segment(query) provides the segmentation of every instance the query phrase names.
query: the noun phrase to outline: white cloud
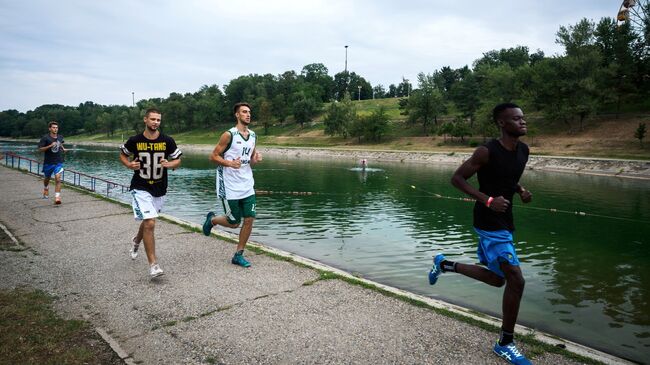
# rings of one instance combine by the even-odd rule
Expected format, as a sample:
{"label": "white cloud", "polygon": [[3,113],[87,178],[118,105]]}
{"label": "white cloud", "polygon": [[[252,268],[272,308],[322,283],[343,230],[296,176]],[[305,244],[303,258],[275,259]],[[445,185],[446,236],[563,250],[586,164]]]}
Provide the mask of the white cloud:
{"label": "white cloud", "polygon": [[516,2],[497,0],[489,2],[475,1],[350,1],[244,0],[236,2],[221,0],[161,1],[154,2],[119,0],[109,2],[25,0],[21,2],[0,2],[0,41],[0,110],[13,108],[23,111],[48,103],[74,105],[89,100],[104,104],[129,104],[132,91],[138,98],[165,97],[172,92],[194,92],[203,84],[224,84],[242,74],[279,74],[288,70],[300,71],[304,65],[316,62],[325,64],[332,75],[344,69],[345,45],[349,45],[347,66],[374,84],[399,83],[403,75],[413,81],[419,72],[430,73],[443,66],[463,67],[490,50],[525,45],[533,51],[539,48],[548,54],[561,52],[561,48],[553,42],[559,25],[574,24],[583,17],[598,19],[616,12],[610,1],[577,0],[570,2],[551,0],[544,2],[529,0]]}

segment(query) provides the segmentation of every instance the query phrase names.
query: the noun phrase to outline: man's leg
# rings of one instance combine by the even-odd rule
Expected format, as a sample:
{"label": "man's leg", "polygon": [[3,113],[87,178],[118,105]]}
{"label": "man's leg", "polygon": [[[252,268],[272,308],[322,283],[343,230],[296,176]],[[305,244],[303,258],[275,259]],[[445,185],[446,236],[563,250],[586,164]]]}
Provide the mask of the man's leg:
{"label": "man's leg", "polygon": [[244,250],[244,249],[251,234],[253,225],[255,218],[251,217],[247,217],[243,219],[243,224],[239,234],[239,239],[237,247],[237,251],[239,251]]}
{"label": "man's leg", "polygon": [[220,215],[222,216],[214,216],[211,220],[212,225],[214,226],[218,225],[227,227],[231,228],[235,228],[240,227],[238,223],[233,224],[229,223],[226,216],[224,215]]}
{"label": "man's leg", "polygon": [[504,290],[502,307],[503,315],[503,320],[502,327],[503,331],[510,333],[514,333],[515,324],[518,316],[519,308],[525,285],[525,280],[519,266],[515,266],[503,261],[500,266],[505,276],[506,285]]}
{"label": "man's leg", "polygon": [[156,263],[155,246],[154,232],[155,226],[155,219],[144,219],[141,223],[139,228],[138,235],[142,234],[142,239],[144,244],[145,250],[149,264],[152,265]]}
{"label": "man's leg", "polygon": [[61,173],[59,173],[55,175],[55,193],[56,193],[60,194],[61,190]]}
{"label": "man's leg", "polygon": [[55,175],[55,204],[61,204],[61,195],[60,197],[61,191],[61,173],[59,173]]}
{"label": "man's leg", "polygon": [[45,177],[43,181],[43,187],[44,185],[43,192],[43,198],[48,198],[49,196],[49,187],[50,177]]}
{"label": "man's leg", "polygon": [[[476,265],[472,265],[460,263],[453,263],[453,267],[455,268],[455,272],[459,273],[463,275],[485,283],[492,286],[499,287],[503,286],[505,282],[504,278],[503,278],[486,268],[481,266]],[[447,269],[451,266],[448,265],[449,261],[444,261],[440,264],[443,268],[443,271],[452,271]]]}
{"label": "man's leg", "polygon": [[143,226],[144,221],[143,220],[139,226],[136,236],[134,236],[133,241],[139,243],[142,241],[143,237],[144,225]]}
{"label": "man's leg", "polygon": [[514,331],[525,283],[520,267],[506,262],[502,262],[499,267],[505,276],[506,286],[504,291],[502,307],[503,315],[501,333],[500,338],[494,346],[493,350],[496,355],[514,364],[531,364],[521,350],[515,345],[514,338]]}

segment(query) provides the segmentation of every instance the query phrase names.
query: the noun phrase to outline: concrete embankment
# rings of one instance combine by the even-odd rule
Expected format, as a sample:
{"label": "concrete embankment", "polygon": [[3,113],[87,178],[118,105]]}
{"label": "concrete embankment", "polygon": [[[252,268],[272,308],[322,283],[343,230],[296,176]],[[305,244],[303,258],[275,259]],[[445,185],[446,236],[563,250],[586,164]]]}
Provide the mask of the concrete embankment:
{"label": "concrete embankment", "polygon": [[[253,265],[247,270],[229,264],[235,245],[215,236],[207,237],[170,219],[156,221],[156,248],[160,263],[166,274],[159,279],[149,280],[144,254],[132,261],[128,254],[130,240],[137,227],[129,207],[68,188],[63,190],[63,205],[56,206],[40,197],[42,185],[38,177],[0,166],[0,197],[4,207],[0,212],[0,221],[26,249],[0,251],[0,289],[29,285],[56,295],[56,309],[68,317],[88,319],[110,342],[127,363],[162,364],[198,364],[211,363],[244,364],[258,363],[433,364],[440,363],[503,364],[490,350],[497,335],[494,327],[476,326],[477,322],[499,324],[494,319],[465,309],[359,279],[316,262],[263,246],[256,252],[246,252]],[[532,334],[538,339],[608,363],[624,363],[621,359],[522,327],[517,329],[520,334]],[[576,364],[581,362],[527,342],[521,345],[537,364]],[[457,315],[475,319],[473,323],[458,319]],[[370,287],[348,282],[355,280]],[[326,271],[341,275],[337,279]]]}
{"label": "concrete embankment", "polygon": [[[317,148],[274,148],[260,147],[260,151],[276,156],[283,156],[289,158],[325,158],[348,159],[354,160],[367,159],[370,165],[377,162],[434,163],[452,165],[459,165],[472,155],[468,153],[448,153],[416,151],[412,152],[402,151],[383,151]],[[532,155],[527,165],[528,169],[558,172],[610,176],[627,178],[650,179],[650,161],[613,159]],[[193,146],[188,149],[193,151]],[[202,150],[199,146],[198,150]]]}

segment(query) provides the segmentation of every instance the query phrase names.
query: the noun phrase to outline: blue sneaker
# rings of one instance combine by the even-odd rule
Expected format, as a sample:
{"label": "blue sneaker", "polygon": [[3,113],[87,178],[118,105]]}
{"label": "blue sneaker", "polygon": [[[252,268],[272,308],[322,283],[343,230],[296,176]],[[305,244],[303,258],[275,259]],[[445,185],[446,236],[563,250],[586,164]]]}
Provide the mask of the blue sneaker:
{"label": "blue sneaker", "polygon": [[232,264],[238,265],[243,267],[246,268],[251,266],[250,262],[245,259],[243,255],[244,254],[240,254],[236,253],[233,257],[231,261]]}
{"label": "blue sneaker", "polygon": [[436,255],[433,261],[433,266],[431,270],[428,275],[429,283],[430,285],[434,285],[437,281],[440,274],[442,274],[442,270],[440,264],[442,261],[446,260],[446,258],[443,254],[440,254]]}
{"label": "blue sneaker", "polygon": [[209,212],[206,217],[205,221],[203,225],[203,233],[205,236],[209,236],[210,234],[210,232],[213,226],[211,220],[215,215],[215,213],[211,212]]}
{"label": "blue sneaker", "polygon": [[493,349],[494,353],[507,361],[512,364],[519,365],[533,365],[520,351],[513,342],[504,346],[499,345],[499,342],[497,341]]}

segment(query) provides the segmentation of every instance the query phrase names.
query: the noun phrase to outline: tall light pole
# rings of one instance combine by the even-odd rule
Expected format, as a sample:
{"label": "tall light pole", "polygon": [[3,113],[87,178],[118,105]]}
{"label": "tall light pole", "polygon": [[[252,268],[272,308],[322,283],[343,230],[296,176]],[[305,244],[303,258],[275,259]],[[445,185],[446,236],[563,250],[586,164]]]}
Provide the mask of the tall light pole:
{"label": "tall light pole", "polygon": [[132,105],[134,108],[135,103],[134,105],[134,92],[132,92]]}
{"label": "tall light pole", "polygon": [[360,101],[360,94],[362,87],[360,84],[358,87],[358,101]]}
{"label": "tall light pole", "polygon": [[347,63],[347,57],[348,45],[345,45],[345,66],[344,70],[345,84],[345,93],[347,93],[348,87],[348,82]]}

